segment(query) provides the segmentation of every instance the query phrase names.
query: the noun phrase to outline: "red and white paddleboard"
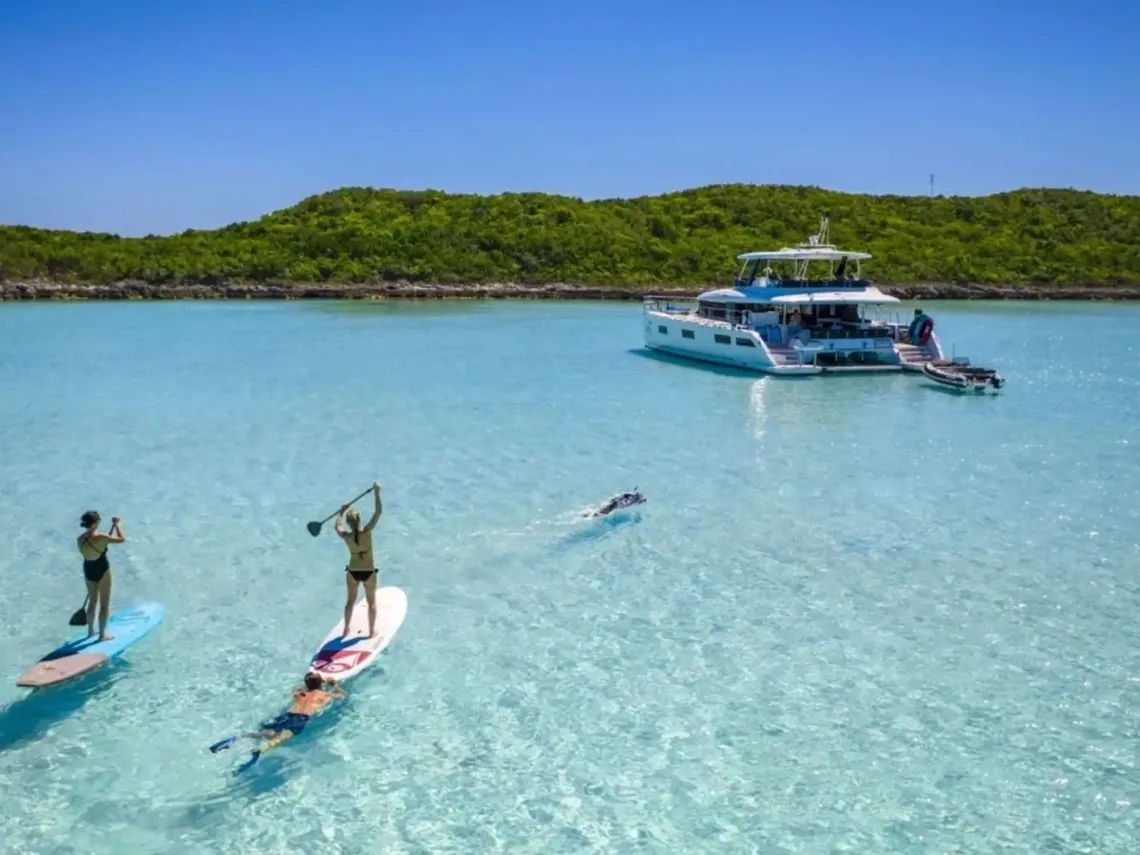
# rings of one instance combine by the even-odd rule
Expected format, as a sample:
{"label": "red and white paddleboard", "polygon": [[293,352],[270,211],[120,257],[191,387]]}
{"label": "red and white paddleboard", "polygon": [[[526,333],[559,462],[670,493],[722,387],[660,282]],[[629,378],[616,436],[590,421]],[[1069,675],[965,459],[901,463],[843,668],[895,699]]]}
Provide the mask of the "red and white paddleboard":
{"label": "red and white paddleboard", "polygon": [[357,675],[374,662],[388,645],[406,617],[408,599],[402,589],[394,586],[387,586],[376,589],[377,614],[374,637],[368,638],[368,607],[362,591],[351,615],[349,635],[345,636],[343,617],[325,638],[310,663],[310,669],[328,678],[343,682]]}

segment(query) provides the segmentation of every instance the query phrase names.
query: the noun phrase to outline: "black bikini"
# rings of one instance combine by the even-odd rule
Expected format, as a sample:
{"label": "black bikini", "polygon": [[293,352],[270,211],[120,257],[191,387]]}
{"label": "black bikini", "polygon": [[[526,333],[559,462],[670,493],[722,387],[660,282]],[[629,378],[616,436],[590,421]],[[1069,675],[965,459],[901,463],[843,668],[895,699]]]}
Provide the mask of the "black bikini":
{"label": "black bikini", "polygon": [[[351,568],[346,566],[346,572],[355,580],[362,583],[367,581],[373,574],[377,573],[376,569],[364,570]],[[359,544],[359,532],[354,530],[354,543]],[[366,551],[354,553],[360,556],[366,554]]]}
{"label": "black bikini", "polygon": [[[104,548],[97,559],[88,559],[84,558],[83,565],[83,571],[85,579],[94,584],[98,584],[110,569],[109,561],[106,554],[109,545],[105,544]],[[90,535],[88,535],[87,542],[90,542]]]}

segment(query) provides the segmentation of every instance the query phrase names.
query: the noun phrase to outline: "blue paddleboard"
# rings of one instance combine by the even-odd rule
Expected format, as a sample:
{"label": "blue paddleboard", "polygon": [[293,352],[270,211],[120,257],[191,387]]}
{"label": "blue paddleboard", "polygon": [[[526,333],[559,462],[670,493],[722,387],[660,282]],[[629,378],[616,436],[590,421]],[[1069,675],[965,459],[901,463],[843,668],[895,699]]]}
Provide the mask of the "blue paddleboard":
{"label": "blue paddleboard", "polygon": [[17,686],[37,688],[53,685],[87,673],[119,655],[159,625],[164,618],[165,610],[161,604],[151,602],[112,612],[105,631],[113,638],[99,642],[97,634],[89,636],[84,628],[62,645],[49,653],[21,674],[17,681]]}

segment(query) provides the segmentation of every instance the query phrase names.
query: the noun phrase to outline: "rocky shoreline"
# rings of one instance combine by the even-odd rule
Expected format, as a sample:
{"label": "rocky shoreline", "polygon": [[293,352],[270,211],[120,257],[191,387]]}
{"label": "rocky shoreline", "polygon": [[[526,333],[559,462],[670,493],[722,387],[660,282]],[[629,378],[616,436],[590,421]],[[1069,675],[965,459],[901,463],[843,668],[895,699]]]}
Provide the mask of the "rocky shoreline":
{"label": "rocky shoreline", "polygon": [[[363,284],[247,283],[193,284],[156,284],[128,281],[100,285],[61,283],[44,281],[0,282],[0,301],[142,300],[323,299],[353,300],[400,299],[527,299],[640,301],[645,294],[656,294],[681,299],[694,297],[703,289],[690,287],[610,287],[570,284],[527,285],[508,283],[468,285],[391,282]],[[1140,283],[1114,286],[1000,286],[975,284],[955,285],[928,283],[895,285],[878,283],[884,292],[902,299],[956,300],[1074,300],[1127,301],[1140,300]]]}

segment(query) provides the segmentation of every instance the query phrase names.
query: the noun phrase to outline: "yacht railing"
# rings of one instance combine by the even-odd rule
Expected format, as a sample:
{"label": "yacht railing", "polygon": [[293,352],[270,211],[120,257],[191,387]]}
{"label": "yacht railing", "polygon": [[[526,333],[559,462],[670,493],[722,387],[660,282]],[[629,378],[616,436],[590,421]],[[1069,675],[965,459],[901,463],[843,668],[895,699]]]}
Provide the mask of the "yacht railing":
{"label": "yacht railing", "polygon": [[688,314],[693,311],[696,298],[656,295],[646,295],[643,299],[643,311],[655,311],[667,314]]}

